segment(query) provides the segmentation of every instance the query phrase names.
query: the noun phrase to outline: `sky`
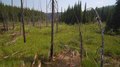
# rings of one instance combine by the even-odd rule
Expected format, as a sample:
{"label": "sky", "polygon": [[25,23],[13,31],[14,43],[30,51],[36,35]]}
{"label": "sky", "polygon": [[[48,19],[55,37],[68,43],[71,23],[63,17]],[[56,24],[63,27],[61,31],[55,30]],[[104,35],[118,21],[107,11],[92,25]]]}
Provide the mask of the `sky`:
{"label": "sky", "polygon": [[[83,2],[82,3],[82,10],[84,10],[84,6],[86,2],[87,4],[87,8],[91,8],[92,6],[92,8],[106,6],[110,5],[114,5],[116,1],[117,0],[56,0],[58,3],[59,9],[58,7],[59,11],[58,9],[59,12],[63,11],[67,9],[69,5],[72,6],[79,1]],[[32,9],[34,6],[35,11],[36,10],[42,11],[41,10],[44,12],[46,12],[46,1],[47,1],[48,11],[49,12],[51,12],[51,4],[50,0],[22,0],[24,1],[24,7],[26,7]],[[20,0],[13,0],[14,4],[14,6],[16,6],[20,7]],[[11,0],[2,0],[3,3],[9,5],[11,5]]]}

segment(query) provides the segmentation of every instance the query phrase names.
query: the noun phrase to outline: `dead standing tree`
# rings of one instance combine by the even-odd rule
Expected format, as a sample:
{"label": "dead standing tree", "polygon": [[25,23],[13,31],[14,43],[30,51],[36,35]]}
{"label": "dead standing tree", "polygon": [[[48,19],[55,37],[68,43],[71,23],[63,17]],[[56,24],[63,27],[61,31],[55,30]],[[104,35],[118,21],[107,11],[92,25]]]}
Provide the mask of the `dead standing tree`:
{"label": "dead standing tree", "polygon": [[50,53],[49,60],[52,61],[53,60],[53,56],[54,46],[54,12],[55,12],[54,8],[55,6],[54,5],[55,1],[54,0],[50,0],[52,1],[52,15],[51,28],[51,42]]}
{"label": "dead standing tree", "polygon": [[101,41],[102,39],[101,48],[101,62],[100,67],[103,67],[104,65],[104,29],[102,27],[102,22],[99,16],[99,15],[96,10],[95,10],[97,18],[97,22],[98,21],[101,32]]}
{"label": "dead standing tree", "polygon": [[[83,54],[83,39],[81,29],[80,25],[81,27],[82,15],[82,11],[80,6],[79,10],[80,8],[80,12],[81,18],[79,20],[75,12],[74,10],[74,13],[75,17],[77,20],[78,26],[79,36],[80,40],[79,38],[80,46],[80,66],[82,67]],[[81,7],[81,3],[80,1],[80,5]]]}
{"label": "dead standing tree", "polygon": [[23,12],[24,14],[23,4],[23,0],[21,0],[21,19],[22,31],[23,35],[24,43],[26,43],[26,39],[25,32],[24,20],[24,16]]}
{"label": "dead standing tree", "polygon": [[40,12],[41,12],[39,17],[40,19],[40,23],[39,21],[40,27],[41,28],[43,22],[42,19],[43,21],[42,10],[41,0],[40,1]]}
{"label": "dead standing tree", "polygon": [[48,27],[48,15],[47,17],[48,9],[47,4],[47,0],[46,1],[46,27]]}
{"label": "dead standing tree", "polygon": [[58,2],[56,0],[57,8],[56,6],[57,11],[57,15],[56,24],[56,32],[58,32],[58,28],[59,18],[58,7]]}
{"label": "dead standing tree", "polygon": [[102,26],[102,22],[98,13],[97,10],[96,10],[92,8],[90,9],[93,9],[96,15],[96,18],[98,22],[101,33],[101,41],[102,39],[101,48],[101,54],[100,58],[101,60],[100,67],[104,67],[104,30]]}
{"label": "dead standing tree", "polygon": [[[12,9],[12,24],[13,22],[12,27],[13,25],[12,29],[14,30],[15,26],[14,23],[14,8],[13,8]],[[13,7],[13,2],[13,0],[11,0],[11,6]]]}
{"label": "dead standing tree", "polygon": [[34,3],[33,1],[33,5],[32,16],[32,25],[35,26],[34,17]]}

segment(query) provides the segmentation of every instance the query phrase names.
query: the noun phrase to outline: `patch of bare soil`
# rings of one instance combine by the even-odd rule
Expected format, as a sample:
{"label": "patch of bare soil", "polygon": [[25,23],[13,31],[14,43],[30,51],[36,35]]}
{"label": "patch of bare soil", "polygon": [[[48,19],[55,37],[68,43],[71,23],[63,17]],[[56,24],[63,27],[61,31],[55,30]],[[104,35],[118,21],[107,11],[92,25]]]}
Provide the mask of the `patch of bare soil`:
{"label": "patch of bare soil", "polygon": [[61,54],[58,54],[56,58],[55,65],[57,67],[80,67],[80,55],[78,51],[74,51],[68,50],[70,51],[66,51],[59,53]]}
{"label": "patch of bare soil", "polygon": [[80,55],[78,51],[70,48],[68,45],[63,46],[64,50],[63,48],[63,51],[62,51],[53,58],[53,62],[50,64],[46,64],[42,66],[45,67],[80,67]]}
{"label": "patch of bare soil", "polygon": [[116,58],[110,57],[106,56],[108,57],[105,57],[105,62],[104,67],[120,67],[120,58]]}

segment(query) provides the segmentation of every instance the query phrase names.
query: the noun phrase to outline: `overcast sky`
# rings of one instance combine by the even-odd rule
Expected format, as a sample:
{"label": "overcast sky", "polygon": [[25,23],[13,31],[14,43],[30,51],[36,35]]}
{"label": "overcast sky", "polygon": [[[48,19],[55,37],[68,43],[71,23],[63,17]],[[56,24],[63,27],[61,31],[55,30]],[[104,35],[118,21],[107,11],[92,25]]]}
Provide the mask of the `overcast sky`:
{"label": "overcast sky", "polygon": [[[85,1],[87,4],[87,8],[94,7],[92,8],[106,6],[110,5],[114,5],[116,1],[117,0],[57,0],[58,2],[59,8],[59,12],[61,12],[61,7],[62,9],[62,10],[66,10],[69,5],[72,6],[79,1],[83,2],[82,3],[82,9],[84,9]],[[46,12],[46,0],[23,0],[24,2],[24,7],[28,6],[26,7],[31,8],[35,7],[34,8],[34,9],[39,10],[43,9],[41,10],[45,12]],[[20,5],[20,0],[12,0],[14,1],[14,5],[19,7]],[[2,2],[8,5],[12,4],[11,3],[11,0],[2,0]],[[47,0],[47,3],[49,7],[48,10],[48,12],[51,12],[51,7],[49,6],[51,6],[50,2],[51,4],[50,0]]]}

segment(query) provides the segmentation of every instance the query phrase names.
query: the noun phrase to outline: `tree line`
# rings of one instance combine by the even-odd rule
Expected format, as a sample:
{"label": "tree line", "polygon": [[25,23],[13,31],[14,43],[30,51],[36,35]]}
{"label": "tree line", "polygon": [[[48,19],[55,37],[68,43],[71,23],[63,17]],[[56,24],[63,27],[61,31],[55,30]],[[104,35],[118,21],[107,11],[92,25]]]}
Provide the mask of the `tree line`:
{"label": "tree line", "polygon": [[[14,7],[7,5],[6,5],[2,3],[0,3],[0,22],[4,22],[7,21],[12,22],[12,21],[16,22],[20,22],[21,20],[21,11],[20,13],[21,9],[18,7],[14,6]],[[45,16],[47,16],[42,12],[40,11],[27,8],[24,8],[24,21],[30,22],[34,21],[35,22],[41,20],[45,20]]]}
{"label": "tree line", "polygon": [[[90,8],[87,8],[87,4],[85,2],[85,7],[83,12],[82,9],[81,4],[82,6],[81,2],[78,2],[78,4],[75,4],[75,5],[71,7],[69,6],[67,10],[61,15],[61,21],[63,21],[68,24],[73,24],[77,22],[77,20],[75,16],[77,16],[77,18],[81,21],[83,22],[81,23],[87,23],[95,21],[95,17],[96,17],[94,12],[95,11]],[[98,12],[100,16],[102,21],[104,22],[108,22],[107,21],[111,15],[112,15],[114,10],[114,6],[104,6],[106,7],[96,8],[95,8]]]}
{"label": "tree line", "polygon": [[[96,20],[96,16],[94,10],[90,9],[92,8],[87,8],[87,3],[85,3],[85,6],[83,12],[82,10],[82,6],[81,8],[82,3],[80,2],[78,2],[78,3],[71,7],[69,6],[67,10],[65,11],[63,11],[65,12],[61,14],[61,18],[60,19],[61,21],[66,23],[67,24],[76,24],[77,23],[77,19],[79,19],[80,23],[89,23],[97,21]],[[117,1],[115,5],[108,6],[104,6],[99,8],[96,7],[95,9],[98,13],[100,16],[101,21],[106,23],[106,27],[105,30],[107,31],[111,31],[112,29],[112,32],[117,32],[118,34],[120,27],[120,22],[119,24],[120,20],[119,19],[120,17],[119,13],[120,15],[120,0],[117,0]],[[117,16],[118,14],[119,16]]]}

